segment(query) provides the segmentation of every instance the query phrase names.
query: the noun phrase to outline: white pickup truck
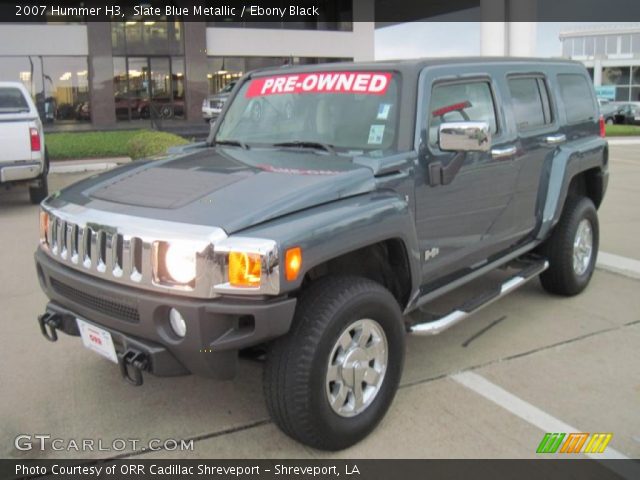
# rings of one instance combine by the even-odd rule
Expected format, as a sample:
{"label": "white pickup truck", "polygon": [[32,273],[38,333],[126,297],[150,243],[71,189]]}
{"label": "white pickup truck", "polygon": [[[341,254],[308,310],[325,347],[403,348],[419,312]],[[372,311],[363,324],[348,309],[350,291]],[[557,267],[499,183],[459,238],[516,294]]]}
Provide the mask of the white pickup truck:
{"label": "white pickup truck", "polygon": [[40,203],[48,194],[47,176],[49,164],[44,142],[43,128],[36,108],[27,90],[20,82],[0,82],[0,187],[9,187],[20,184],[29,185],[30,201],[35,204]]}

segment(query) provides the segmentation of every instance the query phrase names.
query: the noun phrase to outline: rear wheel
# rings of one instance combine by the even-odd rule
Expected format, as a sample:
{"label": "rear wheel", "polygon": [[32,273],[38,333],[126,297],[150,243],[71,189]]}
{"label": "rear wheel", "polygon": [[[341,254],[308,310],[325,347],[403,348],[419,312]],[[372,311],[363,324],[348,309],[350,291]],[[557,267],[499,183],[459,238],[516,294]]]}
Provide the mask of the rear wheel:
{"label": "rear wheel", "polygon": [[44,166],[43,173],[38,181],[37,185],[29,187],[29,191],[30,201],[33,204],[38,204],[48,196],[48,184],[47,177],[49,169],[49,159],[48,150],[45,146],[45,151]]}
{"label": "rear wheel", "polygon": [[594,272],[599,243],[599,230],[597,214],[594,204],[588,197],[572,196],[567,199],[562,215],[551,236],[542,246],[541,253],[546,256],[549,261],[549,268],[540,277],[542,285],[548,292],[568,296],[575,295],[583,291],[588,284]]}
{"label": "rear wheel", "polygon": [[395,299],[388,290],[373,281],[357,277],[326,277],[316,282],[301,295],[291,331],[272,345],[268,354],[265,368],[264,387],[268,409],[275,422],[289,436],[312,447],[328,450],[339,450],[357,443],[372,431],[385,414],[397,390],[404,359],[404,330],[401,311]]}
{"label": "rear wheel", "polygon": [[38,185],[29,187],[29,191],[30,201],[33,204],[38,204],[48,196],[48,186],[47,177],[45,173],[38,181]]}

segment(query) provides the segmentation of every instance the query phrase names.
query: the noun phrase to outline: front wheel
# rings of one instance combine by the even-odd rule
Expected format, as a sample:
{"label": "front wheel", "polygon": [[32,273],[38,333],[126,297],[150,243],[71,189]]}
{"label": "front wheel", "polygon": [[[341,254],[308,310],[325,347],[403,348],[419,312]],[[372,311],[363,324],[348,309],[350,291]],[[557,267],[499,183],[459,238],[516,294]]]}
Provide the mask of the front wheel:
{"label": "front wheel", "polygon": [[597,214],[594,204],[589,198],[577,196],[569,196],[567,200],[560,219],[549,239],[545,240],[540,252],[549,259],[549,268],[541,274],[540,278],[542,286],[551,293],[568,296],[576,295],[584,290],[588,284],[594,272],[599,243],[599,228]]}
{"label": "front wheel", "polygon": [[291,331],[272,345],[267,356],[264,379],[264,388],[268,409],[275,422],[286,434],[307,445],[324,450],[338,450],[351,446],[367,436],[384,416],[394,397],[400,380],[404,358],[404,330],[402,316],[398,303],[388,290],[373,281],[358,277],[326,277],[313,284],[301,295]]}

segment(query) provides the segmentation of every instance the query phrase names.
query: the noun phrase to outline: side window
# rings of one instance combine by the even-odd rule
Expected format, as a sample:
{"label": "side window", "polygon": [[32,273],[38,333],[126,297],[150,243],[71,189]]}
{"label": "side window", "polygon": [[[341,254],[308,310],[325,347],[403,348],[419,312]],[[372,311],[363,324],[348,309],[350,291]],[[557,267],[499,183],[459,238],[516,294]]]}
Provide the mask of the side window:
{"label": "side window", "polygon": [[557,76],[560,89],[560,94],[563,101],[568,123],[576,123],[595,119],[595,107],[593,103],[591,90],[592,88],[585,77],[578,74],[561,74]]}
{"label": "side window", "polygon": [[525,130],[544,126],[551,123],[552,121],[548,94],[544,80],[540,77],[513,77],[508,79],[508,83],[518,130]]}
{"label": "side window", "polygon": [[492,133],[496,134],[497,126],[494,101],[489,83],[480,81],[465,83],[438,84],[433,87],[427,121],[429,128],[429,145],[437,145],[439,125],[446,122],[467,121],[484,121],[488,123]]}

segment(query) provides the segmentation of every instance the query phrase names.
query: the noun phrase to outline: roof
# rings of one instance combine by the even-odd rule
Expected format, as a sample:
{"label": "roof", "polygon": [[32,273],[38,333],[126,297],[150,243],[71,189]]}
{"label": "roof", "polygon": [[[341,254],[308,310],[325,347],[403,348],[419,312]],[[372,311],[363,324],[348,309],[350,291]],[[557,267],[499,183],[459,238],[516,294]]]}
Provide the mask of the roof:
{"label": "roof", "polygon": [[348,62],[272,67],[253,71],[252,74],[281,74],[285,72],[312,72],[329,69],[333,71],[358,70],[386,70],[415,71],[430,66],[446,65],[492,64],[518,63],[535,64],[546,64],[583,65],[579,62],[567,59],[553,58],[513,57],[489,57],[478,56],[474,57],[453,57],[388,60],[365,62]]}
{"label": "roof", "polygon": [[580,27],[559,32],[561,39],[566,38],[588,36],[613,35],[635,33],[640,33],[640,23],[630,23],[624,24],[616,24],[594,25]]}

